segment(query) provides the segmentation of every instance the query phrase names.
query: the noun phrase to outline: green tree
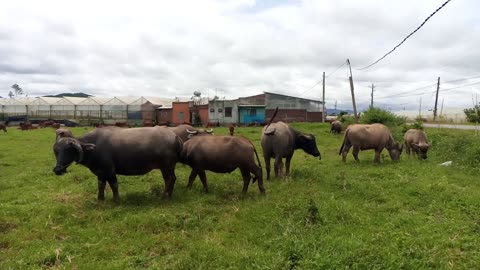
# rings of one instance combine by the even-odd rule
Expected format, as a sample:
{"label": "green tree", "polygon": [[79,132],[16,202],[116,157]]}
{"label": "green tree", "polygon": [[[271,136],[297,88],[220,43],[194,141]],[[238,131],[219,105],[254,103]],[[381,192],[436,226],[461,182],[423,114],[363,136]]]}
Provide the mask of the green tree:
{"label": "green tree", "polygon": [[11,86],[14,90],[15,92],[15,96],[19,96],[24,94],[24,91],[23,90],[19,85],[15,83],[16,84],[14,84]]}
{"label": "green tree", "polygon": [[464,112],[466,116],[468,122],[473,122],[471,123],[480,122],[480,105],[477,105],[473,108],[468,108],[464,109]]}

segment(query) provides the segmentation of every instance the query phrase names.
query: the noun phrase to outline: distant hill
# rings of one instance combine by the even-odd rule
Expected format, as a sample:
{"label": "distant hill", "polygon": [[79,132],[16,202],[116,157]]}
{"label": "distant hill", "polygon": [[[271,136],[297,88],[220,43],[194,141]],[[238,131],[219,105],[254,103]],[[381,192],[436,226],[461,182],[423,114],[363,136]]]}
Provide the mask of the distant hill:
{"label": "distant hill", "polygon": [[352,110],[348,110],[338,109],[337,110],[333,109],[328,109],[327,107],[326,111],[326,115],[338,115],[342,112],[347,112],[347,114],[353,114],[353,111]]}
{"label": "distant hill", "polygon": [[75,97],[80,97],[87,98],[93,95],[87,94],[79,92],[80,93],[63,93],[55,95],[45,95],[44,97]]}

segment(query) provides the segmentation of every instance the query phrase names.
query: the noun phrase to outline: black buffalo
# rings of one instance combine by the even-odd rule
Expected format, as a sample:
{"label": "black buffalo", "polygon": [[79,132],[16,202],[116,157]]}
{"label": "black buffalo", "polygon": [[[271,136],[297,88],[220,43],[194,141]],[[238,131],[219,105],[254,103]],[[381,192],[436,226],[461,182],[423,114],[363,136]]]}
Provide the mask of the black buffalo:
{"label": "black buffalo", "polygon": [[58,175],[65,173],[68,166],[74,161],[89,168],[98,178],[98,200],[104,200],[104,192],[107,180],[113,192],[113,197],[116,202],[119,198],[117,175],[143,175],[154,169],[160,169],[165,182],[164,196],[171,196],[176,178],[174,170],[182,152],[183,144],[180,138],[168,128],[162,127],[146,127],[131,129],[126,129],[115,127],[107,127],[96,129],[79,138],[64,137],[58,139],[53,148],[57,161],[53,171]]}

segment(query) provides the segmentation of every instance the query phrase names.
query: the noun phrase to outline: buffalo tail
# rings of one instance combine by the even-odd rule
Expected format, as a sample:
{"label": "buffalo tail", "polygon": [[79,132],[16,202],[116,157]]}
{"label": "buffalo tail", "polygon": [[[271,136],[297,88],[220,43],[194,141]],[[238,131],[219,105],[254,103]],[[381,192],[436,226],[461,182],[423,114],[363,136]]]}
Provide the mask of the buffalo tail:
{"label": "buffalo tail", "polygon": [[277,106],[272,117],[271,118],[266,127],[267,127],[272,123],[278,112],[278,108],[279,110],[278,106]]}
{"label": "buffalo tail", "polygon": [[[260,160],[258,154],[254,145],[253,146],[253,142],[252,144],[256,158],[257,158],[258,165],[262,171],[262,168]],[[256,179],[257,181],[256,177],[254,177],[252,183],[255,183]]]}
{"label": "buffalo tail", "polygon": [[339,151],[339,155],[341,155],[343,148],[345,144],[346,139],[348,134],[348,128],[345,132],[345,135],[341,146]]}

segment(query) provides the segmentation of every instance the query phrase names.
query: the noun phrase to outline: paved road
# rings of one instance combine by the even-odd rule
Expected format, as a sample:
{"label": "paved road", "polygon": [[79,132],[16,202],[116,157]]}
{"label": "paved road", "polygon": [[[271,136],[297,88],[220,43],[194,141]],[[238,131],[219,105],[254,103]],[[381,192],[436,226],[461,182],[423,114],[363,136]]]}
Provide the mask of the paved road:
{"label": "paved road", "polygon": [[475,130],[480,131],[480,126],[464,125],[446,124],[433,124],[426,123],[422,124],[426,127],[437,128],[443,128],[456,129],[471,130]]}

